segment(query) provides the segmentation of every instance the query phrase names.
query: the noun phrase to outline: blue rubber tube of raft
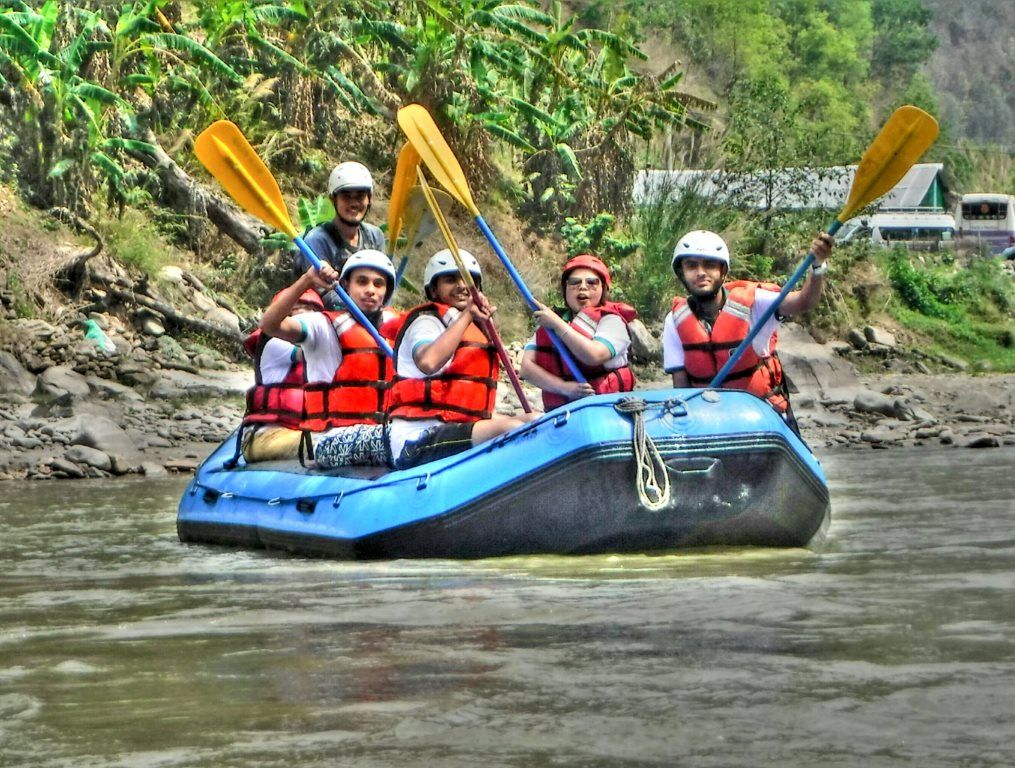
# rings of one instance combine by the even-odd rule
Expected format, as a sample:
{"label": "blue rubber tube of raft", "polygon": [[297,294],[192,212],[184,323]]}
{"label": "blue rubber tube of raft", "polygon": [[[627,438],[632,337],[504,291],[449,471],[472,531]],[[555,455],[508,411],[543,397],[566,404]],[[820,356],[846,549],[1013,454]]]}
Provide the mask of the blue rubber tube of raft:
{"label": "blue rubber tube of raft", "polygon": [[[762,314],[744,339],[734,351],[728,360],[717,373],[707,388],[719,388],[733,367],[752,342],[762,328],[777,311],[784,299],[810,267],[814,260],[814,254],[809,252],[805,258],[790,277],[771,306]],[[837,218],[827,230],[827,234],[834,236],[843,224]]]}
{"label": "blue rubber tube of raft", "polygon": [[[475,220],[479,228],[490,244],[519,290],[523,298],[531,311],[536,311],[538,307],[534,297],[515,268],[494,234],[481,215],[476,215]],[[563,362],[570,371],[575,380],[582,384],[588,381],[579,368],[570,351],[555,333],[547,329],[550,339],[560,356]]]}
{"label": "blue rubber tube of raft", "polygon": [[[390,358],[394,357],[392,349],[378,331],[348,295],[337,281],[333,286],[346,307],[360,325],[364,327],[377,343],[380,349]],[[321,269],[322,263],[309,245],[301,237],[297,236],[294,239],[295,244],[317,270]]]}

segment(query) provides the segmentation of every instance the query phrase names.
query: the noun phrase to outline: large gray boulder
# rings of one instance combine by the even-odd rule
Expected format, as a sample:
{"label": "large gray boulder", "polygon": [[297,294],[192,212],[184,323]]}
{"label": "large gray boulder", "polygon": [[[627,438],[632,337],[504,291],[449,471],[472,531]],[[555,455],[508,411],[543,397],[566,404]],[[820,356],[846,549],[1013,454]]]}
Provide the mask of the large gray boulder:
{"label": "large gray boulder", "polygon": [[97,449],[105,454],[120,456],[131,460],[140,459],[140,452],[126,431],[110,419],[102,416],[94,416],[79,419],[77,432],[69,441],[71,445],[82,445]]}
{"label": "large gray boulder", "polygon": [[896,416],[896,398],[885,395],[881,393],[868,390],[861,390],[856,395],[853,402],[853,407],[855,411],[866,413],[875,413],[890,416]]}
{"label": "large gray boulder", "polygon": [[206,397],[217,398],[238,397],[244,395],[247,389],[253,382],[253,376],[251,371],[203,371],[196,373],[181,370],[163,369],[159,374],[159,378],[150,392],[152,399],[170,400]]}
{"label": "large gray boulder", "polygon": [[36,376],[27,370],[14,355],[5,351],[0,351],[0,399],[5,399],[7,395],[13,393],[19,395],[31,395],[36,385]]}
{"label": "large gray boulder", "polygon": [[138,402],[143,401],[143,397],[132,388],[111,380],[95,376],[89,376],[86,380],[89,386],[94,393],[100,397],[111,400]]}
{"label": "large gray boulder", "polygon": [[205,316],[208,321],[214,324],[231,330],[239,338],[242,334],[239,318],[237,315],[221,306],[215,306],[214,308],[206,312]]}
{"label": "large gray boulder", "polygon": [[87,398],[91,392],[85,377],[66,365],[51,366],[38,375],[35,392],[49,398],[56,398],[66,394],[74,397]]}
{"label": "large gray boulder", "polygon": [[657,362],[662,360],[662,345],[660,340],[655,338],[652,334],[640,320],[636,319],[627,324],[632,341],[631,351],[633,359],[640,362]]}
{"label": "large gray boulder", "polygon": [[896,347],[896,341],[894,335],[887,331],[881,328],[873,326],[866,326],[862,331],[867,342],[885,347],[892,348]]}
{"label": "large gray boulder", "polygon": [[110,457],[103,451],[83,445],[75,445],[68,448],[64,453],[64,458],[76,464],[91,466],[104,471],[110,471],[112,464]]}
{"label": "large gray boulder", "polygon": [[852,366],[836,354],[834,349],[829,345],[818,344],[805,329],[794,323],[783,323],[780,328],[777,349],[790,383],[790,391],[804,393],[819,399],[832,398],[838,390],[859,387],[859,380]]}

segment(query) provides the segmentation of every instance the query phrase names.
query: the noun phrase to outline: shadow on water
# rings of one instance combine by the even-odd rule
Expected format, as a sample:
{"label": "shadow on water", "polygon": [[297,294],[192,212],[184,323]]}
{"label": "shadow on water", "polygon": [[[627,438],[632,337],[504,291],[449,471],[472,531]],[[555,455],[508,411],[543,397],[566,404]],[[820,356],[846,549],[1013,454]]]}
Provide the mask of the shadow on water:
{"label": "shadow on water", "polygon": [[990,451],[852,452],[825,456],[833,500],[833,524],[817,550],[714,550],[651,556],[525,557],[475,561],[336,562],[179,544],[175,534],[175,507],[185,481],[10,485],[0,497],[0,765],[7,766],[476,766],[784,766],[1015,765],[1015,729],[1008,716],[1015,703],[1015,448]]}

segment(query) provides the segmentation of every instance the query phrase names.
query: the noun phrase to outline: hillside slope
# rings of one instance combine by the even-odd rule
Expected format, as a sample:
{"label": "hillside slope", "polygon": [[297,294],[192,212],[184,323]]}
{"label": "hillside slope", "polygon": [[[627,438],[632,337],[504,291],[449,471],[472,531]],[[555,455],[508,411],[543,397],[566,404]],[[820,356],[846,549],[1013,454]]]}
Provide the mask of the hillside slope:
{"label": "hillside slope", "polygon": [[955,137],[1000,144],[1011,149],[1015,146],[1015,63],[1011,57],[1015,46],[1015,2],[991,0],[966,0],[959,4],[951,0],[923,0],[924,4],[934,15],[933,28],[939,39],[939,45],[928,66],[928,72],[934,85],[939,89],[942,118],[953,127]]}

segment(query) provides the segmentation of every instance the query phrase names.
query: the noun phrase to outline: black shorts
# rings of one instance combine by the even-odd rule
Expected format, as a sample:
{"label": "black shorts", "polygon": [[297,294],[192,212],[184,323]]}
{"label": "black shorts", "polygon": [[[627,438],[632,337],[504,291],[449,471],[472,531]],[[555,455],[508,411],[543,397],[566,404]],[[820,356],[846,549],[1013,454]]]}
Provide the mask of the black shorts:
{"label": "black shorts", "polygon": [[455,422],[442,424],[426,429],[417,439],[405,442],[400,454],[393,463],[396,470],[406,469],[463,452],[472,446],[472,432],[476,422]]}

